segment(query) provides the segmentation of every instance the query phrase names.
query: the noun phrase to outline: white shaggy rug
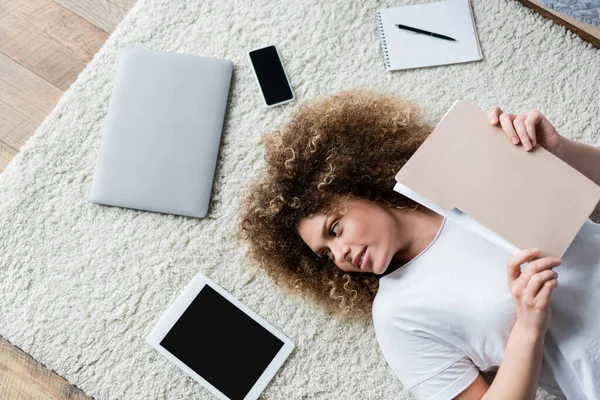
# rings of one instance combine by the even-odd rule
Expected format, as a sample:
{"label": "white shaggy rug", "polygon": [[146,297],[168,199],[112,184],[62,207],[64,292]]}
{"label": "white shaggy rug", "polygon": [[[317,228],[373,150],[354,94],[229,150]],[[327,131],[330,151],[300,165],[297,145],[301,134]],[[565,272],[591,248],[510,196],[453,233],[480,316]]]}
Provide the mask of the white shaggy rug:
{"label": "white shaggy rug", "polygon": [[[538,107],[563,135],[590,144],[600,145],[599,93],[600,81],[600,50],[513,0],[472,0],[484,61],[389,73],[384,67],[375,20],[375,9],[418,2],[397,0],[304,0],[300,1],[140,0],[0,177],[0,334],[97,399],[211,398],[210,394],[144,343],[144,339],[164,311],[198,271],[203,272],[292,339],[297,348],[263,394],[266,399],[394,399],[411,397],[391,371],[379,350],[370,320],[342,324],[299,298],[290,298],[245,257],[245,249],[233,239],[237,209],[246,181],[262,169],[262,135],[281,126],[300,102],[357,86],[400,93],[422,104],[425,118],[434,125],[457,98],[468,100],[486,110],[496,103],[509,112],[522,112]],[[94,205],[87,200],[114,76],[118,49],[130,46],[230,59],[235,66],[209,218],[201,220]],[[272,43],[278,45],[297,97],[296,103],[273,109],[263,107],[247,58],[247,50]]]}

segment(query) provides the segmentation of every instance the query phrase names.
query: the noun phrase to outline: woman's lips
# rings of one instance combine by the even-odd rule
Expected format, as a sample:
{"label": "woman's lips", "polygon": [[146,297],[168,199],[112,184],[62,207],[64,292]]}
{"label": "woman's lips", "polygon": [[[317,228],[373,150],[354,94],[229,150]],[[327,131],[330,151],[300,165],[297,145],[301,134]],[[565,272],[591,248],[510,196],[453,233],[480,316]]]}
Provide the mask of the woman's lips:
{"label": "woman's lips", "polygon": [[[365,272],[368,261],[368,249],[366,246],[364,253],[362,257],[362,262],[360,266],[360,269]],[[360,259],[359,260],[360,262]]]}
{"label": "woman's lips", "polygon": [[364,248],[350,260],[353,267],[360,269],[365,251],[366,249],[366,245],[365,248]]}

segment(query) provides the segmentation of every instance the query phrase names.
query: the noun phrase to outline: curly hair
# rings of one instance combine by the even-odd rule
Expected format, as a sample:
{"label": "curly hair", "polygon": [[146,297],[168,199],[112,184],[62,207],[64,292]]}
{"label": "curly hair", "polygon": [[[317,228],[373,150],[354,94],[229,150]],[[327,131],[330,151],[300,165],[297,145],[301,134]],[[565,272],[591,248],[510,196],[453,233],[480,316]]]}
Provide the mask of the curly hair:
{"label": "curly hair", "polygon": [[264,137],[266,169],[251,185],[242,205],[239,236],[249,241],[249,256],[289,293],[306,295],[328,313],[343,317],[369,315],[379,284],[380,276],[368,273],[345,272],[335,266],[331,260],[317,256],[303,241],[298,232],[299,223],[304,218],[317,212],[330,212],[345,199],[358,198],[374,201],[390,207],[420,209],[419,204],[392,190],[395,183],[395,175],[434,129],[420,120],[420,107],[411,101],[391,94],[378,93],[370,90],[354,89],[302,104],[282,130],[268,134]]}

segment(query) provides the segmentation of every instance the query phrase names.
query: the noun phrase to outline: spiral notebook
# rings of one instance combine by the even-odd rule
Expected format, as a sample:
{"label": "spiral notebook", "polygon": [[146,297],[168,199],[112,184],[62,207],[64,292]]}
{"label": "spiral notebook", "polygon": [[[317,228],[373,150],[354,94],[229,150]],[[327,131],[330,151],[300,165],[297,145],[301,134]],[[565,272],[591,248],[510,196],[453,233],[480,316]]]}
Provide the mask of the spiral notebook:
{"label": "spiral notebook", "polygon": [[[471,5],[470,0],[447,0],[436,2],[396,7],[377,10],[376,15],[385,64],[388,71],[418,68],[467,62],[480,60],[483,58]],[[395,24],[400,24],[450,37],[457,41],[445,40],[430,36],[399,29]]]}

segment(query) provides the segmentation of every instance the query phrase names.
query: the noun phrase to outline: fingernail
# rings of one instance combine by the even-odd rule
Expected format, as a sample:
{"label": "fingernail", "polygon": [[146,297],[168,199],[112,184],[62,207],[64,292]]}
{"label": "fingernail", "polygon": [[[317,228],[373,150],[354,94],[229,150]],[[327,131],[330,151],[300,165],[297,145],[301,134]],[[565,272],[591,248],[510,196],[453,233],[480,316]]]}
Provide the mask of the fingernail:
{"label": "fingernail", "polygon": [[511,139],[511,141],[513,144],[517,144],[519,142],[518,138],[513,136]]}
{"label": "fingernail", "polygon": [[490,121],[491,123],[495,123],[495,121],[494,117],[490,117]]}
{"label": "fingernail", "polygon": [[526,145],[525,143],[525,147],[524,145],[526,151],[528,151],[532,148],[530,144],[528,142]]}

